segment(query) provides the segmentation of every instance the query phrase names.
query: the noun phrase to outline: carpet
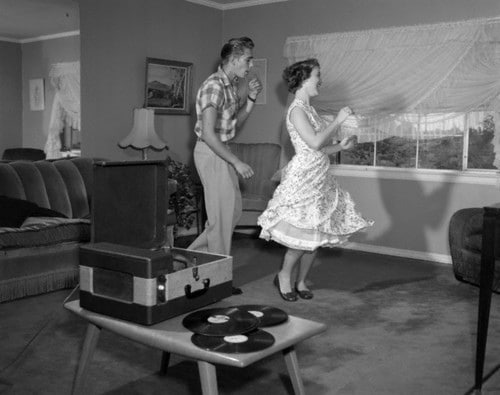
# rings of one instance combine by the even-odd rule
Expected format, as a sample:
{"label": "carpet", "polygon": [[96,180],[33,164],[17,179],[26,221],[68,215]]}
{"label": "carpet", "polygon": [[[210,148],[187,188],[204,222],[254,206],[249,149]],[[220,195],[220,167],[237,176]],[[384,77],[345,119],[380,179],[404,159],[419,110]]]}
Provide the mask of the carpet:
{"label": "carpet", "polygon": [[[234,240],[233,248],[235,285],[242,287],[244,294],[232,297],[235,304],[264,304],[279,307],[289,314],[326,323],[328,331],[298,344],[297,351],[306,393],[311,395],[432,394],[466,394],[473,384],[477,301],[478,289],[455,281],[450,266],[427,262],[339,249],[321,250],[310,278],[315,295],[313,301],[284,302],[272,285],[272,279],[281,262],[284,249],[276,244],[243,237]],[[86,328],[86,324],[61,306],[71,290],[65,290],[0,304],[0,394],[69,394]],[[201,394],[196,362],[172,355],[167,376],[158,373],[162,352],[132,342],[103,331],[88,374],[85,393],[90,394],[178,394]],[[217,373],[220,394],[254,395],[258,391],[276,395],[293,393],[282,356],[276,355],[243,369],[218,366]],[[493,296],[485,373],[498,363],[500,350],[500,318],[497,299]],[[500,372],[490,378],[484,385],[484,394],[500,394]]]}

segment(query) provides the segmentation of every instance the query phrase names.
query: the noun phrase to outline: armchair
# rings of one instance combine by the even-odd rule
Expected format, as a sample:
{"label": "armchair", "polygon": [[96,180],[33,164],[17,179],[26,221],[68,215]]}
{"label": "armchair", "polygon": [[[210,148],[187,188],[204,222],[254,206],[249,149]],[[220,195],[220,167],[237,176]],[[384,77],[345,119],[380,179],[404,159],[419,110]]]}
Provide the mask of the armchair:
{"label": "armchair", "polygon": [[449,227],[449,242],[454,274],[457,280],[479,287],[478,319],[477,324],[476,357],[474,390],[480,394],[483,380],[484,363],[492,293],[500,293],[500,271],[497,267],[497,262],[500,262],[500,208],[486,207],[484,208],[468,208],[459,210],[451,217]]}
{"label": "armchair", "polygon": [[257,226],[257,218],[267,206],[268,201],[272,196],[278,182],[270,180],[279,168],[281,151],[281,145],[273,143],[229,143],[230,148],[233,153],[244,162],[250,165],[254,171],[254,176],[249,179],[244,179],[240,178],[240,188],[242,196],[243,213],[236,227],[253,227]]}

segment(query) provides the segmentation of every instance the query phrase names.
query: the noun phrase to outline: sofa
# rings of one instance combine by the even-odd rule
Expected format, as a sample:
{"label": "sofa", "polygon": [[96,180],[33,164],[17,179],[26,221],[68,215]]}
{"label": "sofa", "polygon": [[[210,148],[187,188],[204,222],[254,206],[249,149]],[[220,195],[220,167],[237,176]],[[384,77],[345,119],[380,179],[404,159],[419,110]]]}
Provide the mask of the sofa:
{"label": "sofa", "polygon": [[4,203],[0,209],[2,220],[0,228],[0,302],[75,286],[78,282],[78,252],[80,244],[90,242],[90,214],[93,171],[93,160],[89,158],[73,158],[54,161],[43,160],[37,161],[16,161],[0,163],[0,196],[4,199]]}
{"label": "sofa", "polygon": [[251,166],[254,172],[254,176],[248,179],[239,178],[243,210],[242,215],[236,227],[256,227],[258,217],[267,206],[268,201],[272,196],[279,181],[274,181],[273,177],[279,169],[281,154],[281,145],[273,143],[246,143],[230,142],[229,146],[232,152],[240,159]]}
{"label": "sofa", "polygon": [[[78,284],[79,264],[79,246],[91,241],[91,212],[93,191],[94,159],[77,157],[57,160],[52,160],[0,162],[0,303],[7,301],[66,288],[71,288]],[[167,237],[166,244],[173,246],[173,226],[177,220],[175,214],[170,208],[166,215]],[[167,202],[176,190],[176,181],[169,178],[167,182]]]}

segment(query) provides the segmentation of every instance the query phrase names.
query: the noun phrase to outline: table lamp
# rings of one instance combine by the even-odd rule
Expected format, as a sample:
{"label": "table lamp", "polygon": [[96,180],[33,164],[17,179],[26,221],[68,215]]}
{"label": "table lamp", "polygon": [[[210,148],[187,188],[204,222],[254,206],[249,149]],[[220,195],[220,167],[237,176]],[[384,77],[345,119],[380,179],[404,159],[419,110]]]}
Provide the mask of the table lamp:
{"label": "table lamp", "polygon": [[142,156],[143,160],[147,160],[147,153],[148,149],[152,148],[156,150],[168,149],[168,146],[160,138],[157,134],[154,127],[154,110],[145,108],[136,108],[134,111],[134,122],[133,127],[129,135],[120,141],[118,144],[121,148],[133,147],[131,148],[142,150]]}

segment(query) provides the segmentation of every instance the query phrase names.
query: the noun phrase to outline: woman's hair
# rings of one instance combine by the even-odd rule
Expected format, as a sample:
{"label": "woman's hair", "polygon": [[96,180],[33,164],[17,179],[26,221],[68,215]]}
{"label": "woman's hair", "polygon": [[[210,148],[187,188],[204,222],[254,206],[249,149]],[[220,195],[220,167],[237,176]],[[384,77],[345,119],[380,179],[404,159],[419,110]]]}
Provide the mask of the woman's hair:
{"label": "woman's hair", "polygon": [[229,61],[230,56],[234,55],[239,56],[243,55],[245,49],[250,49],[250,50],[254,48],[254,43],[250,38],[246,37],[242,37],[238,38],[232,38],[223,46],[220,54],[222,63],[225,64]]}
{"label": "woman's hair", "polygon": [[314,58],[310,58],[302,61],[297,62],[285,68],[283,72],[282,76],[287,85],[288,91],[294,94],[301,87],[303,82],[309,78],[314,68],[319,68],[320,66],[318,60]]}

